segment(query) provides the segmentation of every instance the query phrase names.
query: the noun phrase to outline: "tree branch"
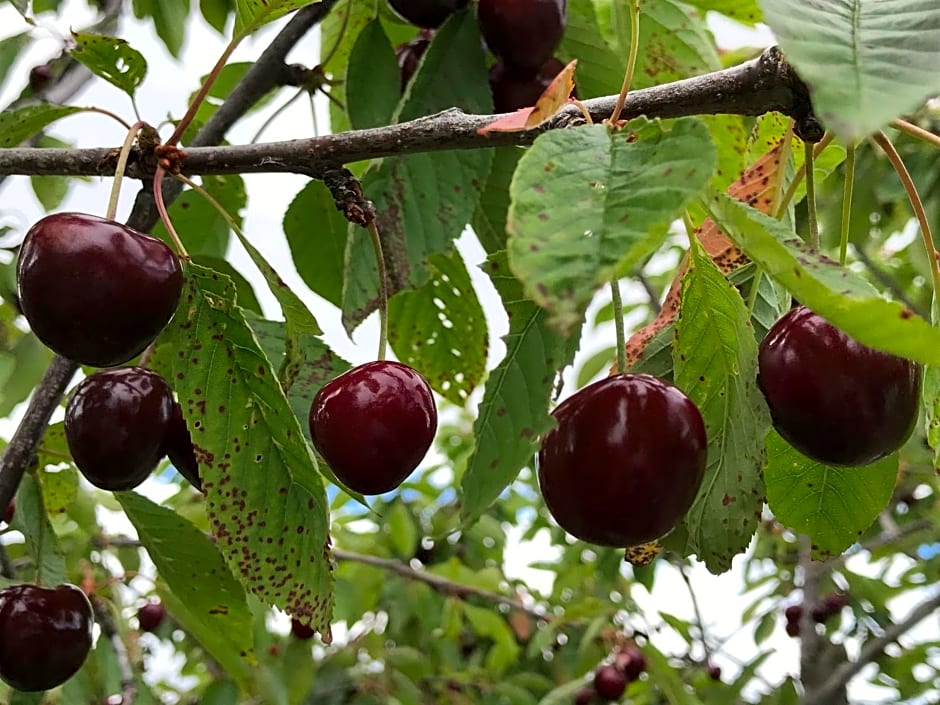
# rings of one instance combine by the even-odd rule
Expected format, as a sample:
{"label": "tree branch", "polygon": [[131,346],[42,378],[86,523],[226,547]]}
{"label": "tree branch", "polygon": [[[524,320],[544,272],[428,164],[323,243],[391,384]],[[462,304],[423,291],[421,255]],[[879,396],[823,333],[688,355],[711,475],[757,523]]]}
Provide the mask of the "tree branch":
{"label": "tree branch", "polygon": [[126,646],[122,639],[112,614],[107,603],[95,596],[91,596],[91,601],[95,618],[101,628],[102,635],[110,641],[114,650],[120,675],[121,693],[120,705],[133,705],[137,695],[137,684]]}
{"label": "tree branch", "polygon": [[[492,115],[471,115],[455,109],[390,126],[280,142],[206,148],[198,138],[189,144],[184,171],[195,174],[294,172],[319,178],[325,170],[346,163],[375,158],[445,150],[458,150],[531,144],[540,133],[584,122],[579,109],[569,104],[541,128],[520,132],[496,132],[482,135],[477,131],[497,119]],[[707,114],[732,114],[754,116],[777,110],[795,119],[807,141],[817,141],[823,134],[811,111],[807,90],[774,46],[755,59],[731,68],[680,81],[631,92],[623,114],[625,118],[641,116],[665,118]],[[109,148],[77,149],[22,149],[0,150],[0,174],[85,175],[107,176]],[[583,101],[596,123],[606,119],[615,105],[617,95]],[[138,178],[148,178],[135,163],[129,166],[128,175]]]}

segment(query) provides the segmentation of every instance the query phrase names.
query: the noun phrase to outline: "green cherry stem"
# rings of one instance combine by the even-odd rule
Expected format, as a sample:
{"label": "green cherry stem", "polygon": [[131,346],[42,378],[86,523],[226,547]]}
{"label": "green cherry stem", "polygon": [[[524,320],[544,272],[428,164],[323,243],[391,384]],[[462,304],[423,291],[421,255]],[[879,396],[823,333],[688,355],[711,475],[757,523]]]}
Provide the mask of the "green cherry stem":
{"label": "green cherry stem", "polygon": [[298,99],[307,92],[305,88],[300,88],[292,97],[279,107],[264,121],[250,141],[250,144],[256,144],[259,140],[264,131]]}
{"label": "green cherry stem", "polygon": [[810,247],[815,250],[819,250],[820,242],[815,190],[814,145],[808,142],[804,144],[805,155],[804,160],[805,168],[807,215],[809,231],[807,241]]}
{"label": "green cherry stem", "polygon": [[620,287],[619,279],[615,278],[610,281],[611,298],[612,296],[613,320],[615,328],[617,359],[617,370],[618,374],[622,374],[627,371],[626,354],[625,346],[626,342],[623,315],[623,305]]}
{"label": "green cherry stem", "polygon": [[841,220],[840,247],[840,263],[844,265],[846,261],[850,229],[851,213],[851,207],[854,184],[855,172],[855,144],[850,144],[847,148],[846,152],[845,169],[845,176]]}
{"label": "green cherry stem", "polygon": [[637,60],[638,52],[640,21],[640,5],[639,0],[630,0],[630,24],[631,40],[626,70],[621,91],[610,118],[610,122],[616,124],[624,107],[633,79]]}
{"label": "green cherry stem", "polygon": [[897,119],[891,122],[892,127],[909,135],[927,142],[940,149],[940,136],[902,119]]}
{"label": "green cherry stem", "polygon": [[186,112],[167,141],[166,146],[175,146],[180,140],[185,131],[191,123],[212,86],[243,37],[237,35],[226,47],[203,83]]}
{"label": "green cherry stem", "polygon": [[[775,212],[778,219],[782,217],[789,205],[793,200],[800,185],[806,173],[806,163],[800,165],[793,178],[787,190],[784,194]],[[823,138],[815,146],[813,150],[814,157],[818,157],[827,146],[833,141],[834,137],[831,133],[826,133]]]}
{"label": "green cherry stem", "polygon": [[93,106],[83,109],[88,112],[92,112],[104,115],[114,120],[123,126],[125,130],[130,130],[132,126],[125,121],[125,120],[115,113],[106,109]]}
{"label": "green cherry stem", "polygon": [[376,256],[379,281],[379,298],[380,336],[377,360],[385,360],[388,338],[388,284],[387,271],[381,239],[375,221],[374,216],[369,222],[368,226]]}
{"label": "green cherry stem", "polygon": [[125,173],[130,151],[139,131],[146,124],[142,121],[138,121],[134,125],[129,127],[126,137],[119,153],[105,217],[110,221],[115,219],[124,173]]}
{"label": "green cherry stem", "polygon": [[158,167],[155,173],[153,181],[153,195],[155,203],[159,216],[174,244],[180,257],[187,261],[191,259],[187,251],[173,225],[167,211],[162,192],[162,184],[165,173],[165,171],[162,167]]}

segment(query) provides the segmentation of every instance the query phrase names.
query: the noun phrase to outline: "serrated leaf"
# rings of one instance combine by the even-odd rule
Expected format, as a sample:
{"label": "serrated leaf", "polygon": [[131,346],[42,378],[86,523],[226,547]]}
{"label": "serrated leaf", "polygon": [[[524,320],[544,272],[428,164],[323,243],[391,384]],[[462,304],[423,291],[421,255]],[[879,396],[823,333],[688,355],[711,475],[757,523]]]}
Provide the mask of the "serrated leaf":
{"label": "serrated leaf", "polygon": [[236,0],[235,5],[236,11],[234,32],[236,37],[242,37],[247,36],[266,24],[304,6],[315,4],[322,0]]}
{"label": "serrated leaf", "polygon": [[400,72],[394,50],[379,20],[375,18],[361,31],[351,52],[347,68],[345,86],[347,112],[352,130],[384,126],[389,124],[401,97]]}
{"label": "serrated leaf", "polygon": [[820,560],[832,555],[838,555],[854,543],[888,504],[897,479],[898,455],[893,454],[866,467],[831,467],[805,457],[774,432],[767,437],[768,463],[764,472],[769,507],[781,524],[810,537],[814,556]]}
{"label": "serrated leaf", "polygon": [[717,268],[698,241],[693,239],[690,254],[690,266],[683,282],[680,313],[676,323],[676,341],[673,348],[675,382],[697,406],[702,415],[708,436],[708,461],[701,489],[685,518],[688,549],[700,557],[712,573],[729,570],[733,557],[746,549],[758,524],[764,500],[764,488],[761,472],[765,457],[764,439],[770,427],[770,415],[757,383],[757,344],[745,303],[736,289]]}
{"label": "serrated leaf", "polygon": [[816,116],[846,144],[880,129],[893,119],[918,107],[927,97],[940,91],[940,0],[828,0],[794,3],[787,0],[759,0],[766,23],[771,27],[788,59],[809,87]]}
{"label": "serrated leaf", "polygon": [[196,265],[189,265],[181,306],[161,339],[180,353],[174,357],[174,384],[191,432],[203,480],[209,523],[227,563],[247,588],[264,601],[313,626],[328,641],[333,600],[326,496],[310,449],[271,366],[234,301],[231,280]]}
{"label": "serrated leaf", "polygon": [[616,94],[621,86],[626,65],[626,54],[619,54],[607,42],[601,33],[594,3],[590,0],[569,0],[565,33],[555,54],[565,63],[575,58],[579,61],[576,82],[578,97],[582,99],[606,95]]}
{"label": "serrated leaf", "polygon": [[206,255],[192,255],[192,259],[195,263],[220,273],[232,279],[237,291],[237,302],[240,307],[261,316],[262,312],[261,306],[250,282],[227,260],[216,256]]}
{"label": "serrated leaf", "polygon": [[75,500],[79,490],[79,473],[73,466],[51,472],[43,472],[39,474],[47,514],[52,517],[58,514],[64,514]]}
{"label": "serrated leaf", "polygon": [[489,174],[484,186],[479,195],[477,206],[472,218],[471,225],[485,251],[490,255],[506,248],[506,220],[510,203],[509,188],[516,166],[524,151],[515,147],[495,148]]}
{"label": "serrated leaf", "polygon": [[15,147],[42,130],[48,125],[67,116],[82,112],[87,112],[88,108],[42,104],[0,112],[0,148],[6,148]]}
{"label": "serrated leaf", "polygon": [[705,207],[740,248],[769,275],[778,280],[804,305],[864,345],[927,364],[940,364],[940,328],[933,327],[900,303],[880,298],[868,282],[847,268],[817,252],[812,251],[783,224],[736,200],[721,194],[706,203]]}
{"label": "serrated leaf", "polygon": [[47,515],[44,503],[42,486],[33,474],[25,473],[16,494],[16,508],[11,525],[13,529],[21,532],[25,538],[28,551],[35,561],[37,581],[45,585],[57,585],[65,581],[66,569],[64,556],[59,546],[58,541]]}
{"label": "serrated leaf", "polygon": [[132,97],[147,73],[147,62],[142,54],[130,46],[126,40],[107,36],[76,32],[71,33],[76,44],[70,52],[74,58],[83,64],[96,75],[112,84]]}
{"label": "serrated leaf", "polygon": [[[219,213],[200,193],[187,188],[169,207],[169,215],[187,250],[193,255],[204,255],[224,259],[228,250],[231,228]],[[208,175],[201,177],[202,185],[241,226],[241,212],[247,204],[247,195],[243,178],[236,174],[224,175]],[[161,221],[152,230],[153,235],[169,242],[169,237]]]}
{"label": "serrated leaf", "polygon": [[311,180],[292,200],[283,218],[283,227],[296,269],[306,285],[315,293],[337,306],[342,304],[343,273],[348,223],[337,209],[331,194],[321,180]]}
{"label": "serrated leaf", "polygon": [[546,312],[524,297],[519,282],[509,273],[504,252],[489,259],[486,270],[503,300],[510,322],[510,330],[504,338],[507,351],[504,358],[488,377],[473,432],[475,446],[461,481],[461,510],[464,521],[469,523],[475,520],[517,476],[521,469],[532,462],[541,435],[552,428],[554,423],[549,413],[549,406],[556,377],[572,360],[577,349],[579,335],[564,339],[548,326]]}
{"label": "serrated leaf", "polygon": [[585,310],[596,290],[617,274],[629,271],[660,245],[660,229],[679,215],[684,207],[710,180],[715,164],[715,149],[703,124],[692,118],[676,120],[666,133],[659,123],[638,120],[622,132],[612,132],[604,125],[548,132],[540,136],[520,160],[511,185],[511,203],[507,226],[510,235],[508,246],[510,267],[524,285],[526,294],[550,313],[552,322],[563,335],[581,324]]}
{"label": "serrated leaf", "polygon": [[114,494],[137,532],[139,538],[155,565],[161,579],[181,602],[185,603],[190,619],[187,627],[192,626],[192,619],[201,622],[200,633],[210,632],[226,642],[229,648],[223,651],[242,654],[243,662],[225,665],[227,669],[231,666],[232,676],[244,676],[246,667],[254,661],[252,619],[243,587],[233,576],[214,543],[192,524],[172,510],[158,505],[138,494],[131,492],[120,492]]}
{"label": "serrated leaf", "polygon": [[488,346],[486,319],[461,256],[456,252],[449,255],[435,254],[429,257],[431,276],[428,282],[418,289],[399,293],[389,301],[389,341],[398,359],[421,372],[434,390],[456,405],[463,406],[471,393],[481,381],[485,372]]}

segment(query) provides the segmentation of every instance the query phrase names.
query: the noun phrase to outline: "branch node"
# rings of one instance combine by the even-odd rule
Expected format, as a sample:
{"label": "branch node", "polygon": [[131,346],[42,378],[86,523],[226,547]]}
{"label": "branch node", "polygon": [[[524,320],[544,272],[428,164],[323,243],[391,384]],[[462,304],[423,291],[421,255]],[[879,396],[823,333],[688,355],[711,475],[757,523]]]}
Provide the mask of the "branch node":
{"label": "branch node", "polygon": [[344,217],[351,222],[366,228],[375,219],[376,213],[374,205],[371,201],[365,198],[359,181],[348,168],[339,168],[329,168],[324,171],[322,177],[324,183],[332,194],[337,210],[343,213]]}

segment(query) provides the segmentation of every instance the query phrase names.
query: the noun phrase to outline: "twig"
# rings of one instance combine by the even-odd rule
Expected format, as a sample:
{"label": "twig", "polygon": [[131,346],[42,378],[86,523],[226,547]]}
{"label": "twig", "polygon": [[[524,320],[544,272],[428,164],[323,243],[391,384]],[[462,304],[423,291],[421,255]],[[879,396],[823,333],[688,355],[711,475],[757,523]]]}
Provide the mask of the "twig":
{"label": "twig", "polygon": [[863,551],[873,552],[881,548],[889,546],[903,539],[913,535],[937,527],[929,518],[917,521],[902,526],[894,533],[885,532],[860,545],[857,550],[844,553],[829,560],[826,564],[828,570],[837,570],[851,558]]}
{"label": "twig", "polygon": [[116,624],[107,604],[100,598],[93,595],[91,601],[96,620],[101,628],[102,635],[110,641],[115,653],[120,675],[121,689],[121,705],[133,705],[137,695],[137,684],[126,646],[120,634]]}
{"label": "twig", "polygon": [[813,561],[811,543],[807,536],[800,536],[799,563],[802,570],[802,586],[803,608],[800,620],[800,677],[806,697],[813,698],[821,687],[826,675],[821,670],[820,666],[827,642],[816,630],[816,625],[812,618],[810,606],[819,602],[820,582],[825,569],[822,565]]}
{"label": "twig", "polygon": [[661,304],[659,298],[659,293],[657,292],[648,278],[643,272],[639,272],[636,276],[637,280],[643,288],[649,300],[648,304],[655,317],[661,312]]}
{"label": "twig", "polygon": [[694,590],[690,579],[683,564],[678,564],[676,566],[686,586],[690,596],[702,646],[704,653],[704,659],[706,663],[710,663],[711,659],[711,650],[708,643],[704,622],[697,597]]}

